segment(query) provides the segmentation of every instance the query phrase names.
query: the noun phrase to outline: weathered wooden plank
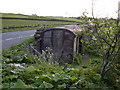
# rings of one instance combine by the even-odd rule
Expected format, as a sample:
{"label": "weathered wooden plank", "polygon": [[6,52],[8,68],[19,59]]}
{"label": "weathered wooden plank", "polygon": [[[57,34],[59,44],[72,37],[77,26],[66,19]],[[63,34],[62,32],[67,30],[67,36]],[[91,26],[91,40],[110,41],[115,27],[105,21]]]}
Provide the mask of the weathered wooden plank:
{"label": "weathered wooden plank", "polygon": [[41,47],[42,45],[42,50],[45,50],[47,46],[48,47],[51,47],[51,31],[49,31],[44,33],[43,34],[42,40]]}
{"label": "weathered wooden plank", "polygon": [[42,39],[40,45],[41,51],[46,49],[46,47],[50,47],[52,49],[52,53],[54,54],[53,60],[56,61],[58,61],[60,63],[66,63],[70,62],[73,58],[78,52],[79,44],[79,37],[73,32],[67,29],[61,28],[50,28],[52,29],[47,29],[45,30],[41,33],[39,33]]}

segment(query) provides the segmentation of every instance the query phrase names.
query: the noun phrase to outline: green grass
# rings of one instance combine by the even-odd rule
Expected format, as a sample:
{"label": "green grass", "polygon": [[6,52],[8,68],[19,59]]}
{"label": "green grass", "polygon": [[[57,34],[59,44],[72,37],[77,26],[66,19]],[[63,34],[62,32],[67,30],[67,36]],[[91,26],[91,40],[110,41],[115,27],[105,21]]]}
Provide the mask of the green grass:
{"label": "green grass", "polygon": [[[69,22],[55,21],[45,21],[31,20],[26,20],[12,19],[2,19],[2,29],[3,27],[2,32],[20,31],[25,30],[30,30],[37,29],[45,27],[52,27],[64,25],[76,24],[78,23],[73,22]],[[34,16],[26,15],[18,14],[6,13],[2,13],[2,17],[6,17],[21,18],[25,18],[38,19],[42,19],[40,18],[44,19],[48,19],[46,20],[51,19],[66,20],[81,22],[82,21],[73,18],[59,17],[45,16]]]}
{"label": "green grass", "polygon": [[[24,62],[30,63],[34,62],[34,59],[32,57],[34,56],[32,54],[28,53],[27,48],[28,45],[29,47],[29,44],[34,42],[34,38],[30,38],[28,39],[27,39],[23,41],[19,44],[13,46],[9,49],[7,50],[3,50],[2,53],[2,57],[3,55],[2,59],[6,61],[6,63],[13,62],[19,62],[17,63]],[[23,58],[25,55],[26,59],[24,58],[22,59],[22,55],[23,56]],[[27,58],[29,57],[29,61]]]}
{"label": "green grass", "polygon": [[35,26],[31,27],[22,28],[10,29],[4,29],[3,28],[2,33],[9,32],[19,31],[32,30],[43,28],[45,27],[45,28],[49,27],[48,28],[54,27],[61,26],[63,25],[48,25],[46,26],[41,26],[33,27]]}
{"label": "green grass", "polygon": [[[8,13],[2,13],[2,17],[8,17],[21,18],[39,18],[41,17],[37,16],[27,15],[20,14]],[[45,18],[44,17],[40,16],[42,17],[40,18]]]}
{"label": "green grass", "polygon": [[[30,38],[17,45],[14,46],[8,50],[4,50],[2,60],[4,60],[6,62],[4,63],[0,62],[1,63],[2,63],[2,77],[3,75],[2,83],[2,87],[0,84],[0,87],[5,88],[50,88],[54,89],[59,88],[63,89],[66,88],[77,88],[75,89],[84,88],[88,88],[92,89],[97,88],[103,89],[104,88],[108,90],[112,90],[111,87],[114,90],[114,86],[117,87],[119,87],[119,82],[114,82],[115,75],[114,74],[116,73],[109,73],[109,77],[105,80],[112,80],[112,85],[106,82],[103,82],[101,79],[100,70],[101,72],[101,57],[94,56],[90,56],[90,60],[88,61],[83,61],[81,55],[78,55],[74,61],[74,62],[70,64],[66,64],[61,66],[58,64],[54,64],[48,61],[50,61],[51,60],[46,61],[46,59],[35,56],[28,52],[28,51],[26,48],[29,44],[34,42],[34,38]],[[24,68],[20,67],[16,67],[8,65],[10,63],[15,63],[19,64],[21,63],[25,63],[25,64]]]}
{"label": "green grass", "polygon": [[61,17],[47,16],[39,16],[27,15],[21,14],[7,13],[2,13],[2,17],[8,17],[21,18],[26,18],[39,19],[53,19],[64,20],[73,21],[80,22],[82,21],[74,18],[65,17]]}
{"label": "green grass", "polygon": [[46,18],[50,19],[48,18],[52,19],[56,19],[60,20],[58,19],[63,20],[74,21],[78,22],[82,22],[82,21],[75,18],[65,17],[56,17],[50,16],[46,16]]}
{"label": "green grass", "polygon": [[[58,64],[54,64],[49,62],[49,60],[47,61],[31,54],[26,49],[26,48],[30,43],[34,42],[34,38],[30,38],[17,45],[13,47],[8,50],[3,51],[3,56],[2,60],[3,60],[6,62],[2,64],[2,73],[3,77],[2,82],[2,86],[0,86],[0,87],[5,88],[50,88],[54,89],[59,88],[63,89],[64,88],[77,88],[75,89],[84,88],[105,88],[107,87],[106,84],[102,83],[100,77],[100,63],[96,63],[95,60],[96,58],[98,62],[99,60],[100,59],[93,57],[92,58],[93,60],[87,62],[86,60],[84,63],[83,59],[81,63],[77,64],[76,65],[74,61],[74,64],[66,64],[62,66],[61,66]],[[26,63],[25,68],[16,67],[8,65],[6,64],[8,63]],[[82,57],[78,56],[79,59]],[[85,64],[86,63],[88,64]]]}
{"label": "green grass", "polygon": [[[45,27],[52,27],[61,26],[61,24],[68,25],[69,24],[73,24],[75,23],[67,22],[63,22],[49,21],[43,21],[29,20],[21,20],[11,19],[13,20],[8,19],[4,19],[2,20],[2,24],[3,26],[1,27],[6,28],[1,31],[4,32],[8,32],[15,31],[30,30],[37,29]],[[12,27],[14,28],[11,28]],[[20,28],[17,28],[18,27]]]}
{"label": "green grass", "polygon": [[41,25],[48,25],[61,24],[70,24],[70,22],[63,22],[49,21],[43,21],[29,20],[20,20],[12,19],[14,20],[6,19],[8,20],[4,19],[2,21],[3,27],[11,27],[24,26],[32,26],[40,24]]}

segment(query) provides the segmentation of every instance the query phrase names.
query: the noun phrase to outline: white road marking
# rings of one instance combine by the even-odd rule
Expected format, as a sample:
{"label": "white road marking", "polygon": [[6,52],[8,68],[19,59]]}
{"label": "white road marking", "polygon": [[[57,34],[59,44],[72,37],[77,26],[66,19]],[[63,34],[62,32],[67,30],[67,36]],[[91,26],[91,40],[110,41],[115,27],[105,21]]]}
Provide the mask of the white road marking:
{"label": "white road marking", "polygon": [[0,41],[4,42],[2,41],[7,41],[17,39],[25,38],[26,37],[31,37],[35,35],[33,33],[32,35],[26,36],[21,36],[14,38],[10,38],[3,40]]}
{"label": "white road marking", "polygon": [[4,40],[7,40],[5,41],[11,40],[14,38],[9,38]]}
{"label": "white road marking", "polygon": [[34,34],[33,34],[29,36],[34,36]]}

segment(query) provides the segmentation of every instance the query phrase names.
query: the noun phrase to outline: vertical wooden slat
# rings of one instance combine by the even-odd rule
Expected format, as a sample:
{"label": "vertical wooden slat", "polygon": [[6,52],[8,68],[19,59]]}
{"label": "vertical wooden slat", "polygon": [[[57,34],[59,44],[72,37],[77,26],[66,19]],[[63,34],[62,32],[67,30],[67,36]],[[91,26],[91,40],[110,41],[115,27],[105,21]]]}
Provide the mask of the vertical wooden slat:
{"label": "vertical wooden slat", "polygon": [[78,55],[79,51],[79,47],[80,49],[79,44],[80,44],[79,39],[79,35],[77,38],[77,44],[76,42],[77,48],[77,52],[76,52]]}
{"label": "vertical wooden slat", "polygon": [[79,46],[78,47],[79,41],[77,37],[76,37],[74,33],[73,33],[68,30],[55,29],[57,30],[53,29],[52,29],[44,32],[43,31],[41,45],[41,50],[45,50],[46,47],[50,47],[51,48],[53,52],[52,53],[54,54],[54,58],[53,56],[54,60],[55,60],[59,62],[65,63],[66,62],[70,62],[67,60],[72,60],[72,57],[76,55],[77,52],[78,54],[78,50],[77,50]]}
{"label": "vertical wooden slat", "polygon": [[41,49],[45,50],[47,48],[45,47],[50,47],[51,49],[51,31],[50,31],[43,33],[43,42],[42,45],[43,43],[42,47],[44,47]]}
{"label": "vertical wooden slat", "polygon": [[64,49],[64,43],[66,42],[64,40],[65,36],[64,38],[65,32],[63,29],[62,34],[62,44],[61,53],[61,57],[63,57]]}
{"label": "vertical wooden slat", "polygon": [[54,39],[53,34],[53,29],[51,32],[51,48],[53,48],[53,37]]}
{"label": "vertical wooden slat", "polygon": [[76,42],[77,44],[77,38],[75,36],[74,40],[73,45],[74,43],[73,50],[73,56],[75,56],[77,51],[77,47]]}

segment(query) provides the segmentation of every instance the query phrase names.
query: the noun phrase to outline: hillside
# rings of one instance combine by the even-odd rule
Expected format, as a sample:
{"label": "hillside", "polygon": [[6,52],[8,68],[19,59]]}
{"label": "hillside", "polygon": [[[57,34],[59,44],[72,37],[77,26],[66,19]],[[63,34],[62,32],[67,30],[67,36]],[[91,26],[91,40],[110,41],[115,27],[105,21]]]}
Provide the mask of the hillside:
{"label": "hillside", "polygon": [[63,25],[74,24],[81,23],[81,21],[73,18],[61,17],[44,16],[40,16],[26,15],[20,14],[6,13],[2,13],[2,17],[0,17],[1,20],[2,18],[2,26],[3,30],[2,32],[18,31],[23,30],[31,30],[40,28],[49,27],[54,27]]}
{"label": "hillside", "polygon": [[49,16],[44,16],[30,15],[19,14],[7,13],[2,13],[2,17],[11,18],[20,18],[33,19],[42,19],[46,20],[44,19],[49,20],[54,19],[58,20],[62,20],[71,21],[80,22],[80,20],[74,18],[66,17],[61,17],[57,16],[59,17]]}

